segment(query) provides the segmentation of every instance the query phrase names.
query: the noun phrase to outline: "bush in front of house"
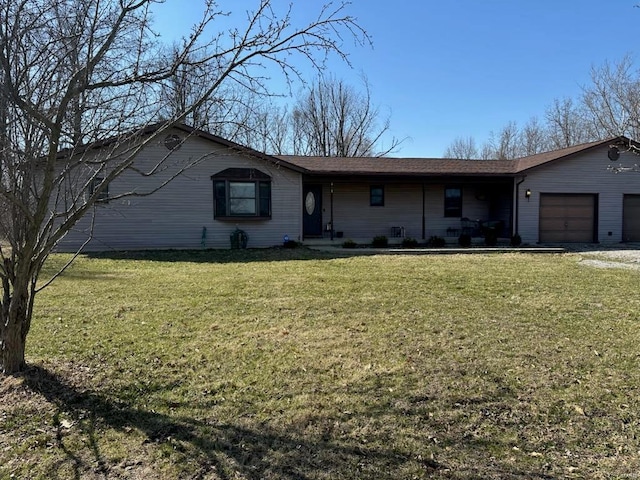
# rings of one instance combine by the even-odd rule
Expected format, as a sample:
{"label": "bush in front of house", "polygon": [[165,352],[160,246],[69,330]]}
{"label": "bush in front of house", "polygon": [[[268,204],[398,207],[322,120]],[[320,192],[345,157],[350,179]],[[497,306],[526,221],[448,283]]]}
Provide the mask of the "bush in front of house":
{"label": "bush in front of house", "polygon": [[518,234],[516,234],[511,237],[510,244],[512,247],[516,247],[521,245],[522,241],[521,236]]}
{"label": "bush in front of house", "polygon": [[485,245],[490,247],[495,246],[497,245],[498,237],[496,230],[492,228],[490,228],[485,231]]}
{"label": "bush in front of house", "polygon": [[342,245],[343,248],[355,248],[357,245],[357,243],[351,239],[348,239],[344,241]]}
{"label": "bush in front of house", "polygon": [[428,239],[427,244],[429,247],[434,248],[441,248],[445,246],[446,242],[444,238],[436,235],[433,235]]}
{"label": "bush in front of house", "polygon": [[458,238],[458,244],[462,247],[470,247],[472,239],[471,240],[471,235],[467,234],[461,234]]}
{"label": "bush in front of house", "polygon": [[388,245],[388,239],[385,235],[381,235],[373,238],[372,242],[372,246],[378,248],[386,248]]}
{"label": "bush in front of house", "polygon": [[418,242],[417,240],[413,238],[408,237],[403,239],[402,243],[402,247],[407,248],[414,248],[418,247]]}

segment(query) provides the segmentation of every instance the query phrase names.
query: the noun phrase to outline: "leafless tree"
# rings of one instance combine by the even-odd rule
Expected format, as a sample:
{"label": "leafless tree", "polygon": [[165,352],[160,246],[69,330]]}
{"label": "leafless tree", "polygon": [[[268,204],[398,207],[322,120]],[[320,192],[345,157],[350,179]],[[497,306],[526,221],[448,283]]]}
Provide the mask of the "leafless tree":
{"label": "leafless tree", "polygon": [[522,129],[518,128],[516,122],[512,121],[496,133],[491,132],[488,141],[483,144],[478,151],[473,137],[458,137],[446,148],[444,158],[491,160],[489,159],[513,159],[523,156],[536,154],[546,150],[548,146],[547,133],[536,117],[532,117]]}
{"label": "leafless tree", "polygon": [[[365,33],[346,12],[347,3],[326,3],[312,22],[295,28],[292,10],[279,13],[271,0],[257,0],[255,10],[248,12],[245,25],[210,36],[216,18],[223,14],[213,0],[205,1],[202,18],[175,50],[157,43],[148,11],[154,0],[0,0],[0,119],[1,149],[0,224],[3,242],[0,248],[0,279],[4,296],[0,301],[0,371],[8,375],[23,369],[25,345],[31,322],[36,294],[53,279],[40,280],[43,264],[61,238],[108,193],[108,184],[124,172],[148,178],[161,174],[149,190],[120,193],[117,197],[150,194],[190,166],[171,159],[171,153],[144,171],[137,166],[136,159],[139,150],[165,136],[168,127],[198,112],[210,99],[222,99],[232,85],[239,85],[257,95],[269,93],[269,84],[259,67],[271,62],[289,79],[299,75],[295,60],[309,61],[320,70],[325,55],[334,54],[347,60],[341,44],[348,35],[358,42],[369,42]],[[183,70],[208,71],[207,86],[182,102],[164,121],[149,128],[165,111],[167,98],[159,94],[163,85],[180,83]],[[90,148],[101,138],[100,149]]]}
{"label": "leafless tree", "polygon": [[292,154],[334,157],[360,157],[385,156],[397,149],[401,141],[393,138],[387,146],[381,146],[382,139],[389,131],[390,122],[388,117],[381,120],[379,109],[372,104],[369,85],[365,79],[363,93],[342,81],[332,78],[321,77],[300,97],[293,109],[291,122],[293,131]]}
{"label": "leafless tree", "polygon": [[484,155],[489,154],[489,158],[502,160],[505,159],[513,159],[518,157],[520,151],[518,142],[520,133],[517,126],[516,122],[511,121],[499,131],[497,133],[491,132],[487,144],[483,149]]}
{"label": "leafless tree", "polygon": [[571,98],[565,98],[561,100],[555,99],[553,103],[546,111],[546,119],[547,123],[548,139],[551,149],[561,149],[589,141],[592,138],[587,128],[584,109]]}
{"label": "leafless tree", "polygon": [[637,70],[633,69],[632,57],[625,56],[622,60],[612,65],[608,62],[597,68],[592,68],[591,75],[591,84],[583,88],[582,102],[585,109],[585,117],[593,137],[602,138],[623,135],[633,138],[640,138],[640,77]]}
{"label": "leafless tree", "polygon": [[475,140],[472,136],[466,137],[456,137],[444,152],[444,158],[459,159],[475,159],[479,158],[479,155]]}
{"label": "leafless tree", "polygon": [[518,156],[529,156],[549,150],[549,141],[547,132],[544,126],[539,121],[537,117],[532,117],[520,131],[518,143],[519,145],[519,149]]}

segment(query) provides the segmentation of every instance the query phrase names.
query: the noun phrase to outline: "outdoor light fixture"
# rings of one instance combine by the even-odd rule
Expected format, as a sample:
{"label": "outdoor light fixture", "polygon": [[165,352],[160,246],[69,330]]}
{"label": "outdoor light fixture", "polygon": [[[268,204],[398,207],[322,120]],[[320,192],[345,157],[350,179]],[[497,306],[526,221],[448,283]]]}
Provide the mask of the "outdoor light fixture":
{"label": "outdoor light fixture", "polygon": [[531,190],[529,189],[528,188],[525,192],[525,198],[526,196],[527,200],[529,200],[531,196]]}

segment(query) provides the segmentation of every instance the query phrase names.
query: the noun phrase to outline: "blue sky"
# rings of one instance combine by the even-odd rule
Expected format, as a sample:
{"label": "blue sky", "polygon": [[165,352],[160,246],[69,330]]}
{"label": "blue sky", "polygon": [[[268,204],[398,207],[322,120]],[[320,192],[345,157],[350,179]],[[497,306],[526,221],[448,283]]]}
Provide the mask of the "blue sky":
{"label": "blue sky", "polygon": [[[543,119],[545,110],[556,98],[577,97],[588,82],[592,66],[601,66],[605,61],[616,62],[629,54],[636,64],[640,44],[636,28],[640,21],[640,8],[635,8],[636,0],[395,0],[353,0],[347,10],[369,34],[373,41],[373,49],[345,43],[345,50],[349,53],[352,69],[335,60],[328,65],[334,76],[359,87],[363,74],[369,81],[374,105],[380,107],[381,113],[390,115],[391,133],[398,138],[407,138],[395,156],[414,157],[439,157],[457,136],[473,136],[480,145],[492,130],[497,131],[512,119],[522,126],[532,115]],[[187,33],[189,24],[201,10],[201,0],[168,0],[156,10],[156,28],[168,35]],[[292,0],[295,18],[303,21],[306,15],[317,12],[325,1],[321,0]],[[240,14],[257,4],[258,0],[223,1],[219,4],[224,8],[240,10]],[[274,89],[282,91],[282,86],[274,77]],[[315,75],[309,70],[310,80]],[[277,4],[290,2],[276,0]]]}

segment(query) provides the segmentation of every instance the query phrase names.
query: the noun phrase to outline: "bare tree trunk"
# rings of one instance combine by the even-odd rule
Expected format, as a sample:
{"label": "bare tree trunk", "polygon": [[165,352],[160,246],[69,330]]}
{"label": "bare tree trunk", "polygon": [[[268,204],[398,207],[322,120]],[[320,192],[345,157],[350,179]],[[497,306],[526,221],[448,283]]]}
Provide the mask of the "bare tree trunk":
{"label": "bare tree trunk", "polygon": [[[26,338],[29,330],[31,317],[31,310],[29,307],[29,295],[28,288],[24,287],[19,293],[15,290],[10,294],[5,290],[5,299],[10,295],[10,301],[6,304],[8,307],[3,308],[0,330],[0,368],[2,373],[10,375],[17,373],[23,369],[25,365],[25,350]],[[5,288],[9,285],[5,284]]]}
{"label": "bare tree trunk", "polygon": [[2,331],[2,338],[0,338],[0,342],[2,346],[1,359],[2,373],[10,375],[20,372],[23,368],[25,364],[25,351],[26,337],[22,336],[21,322],[13,320],[9,322]]}

